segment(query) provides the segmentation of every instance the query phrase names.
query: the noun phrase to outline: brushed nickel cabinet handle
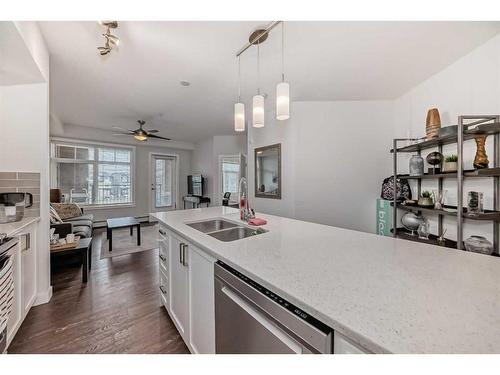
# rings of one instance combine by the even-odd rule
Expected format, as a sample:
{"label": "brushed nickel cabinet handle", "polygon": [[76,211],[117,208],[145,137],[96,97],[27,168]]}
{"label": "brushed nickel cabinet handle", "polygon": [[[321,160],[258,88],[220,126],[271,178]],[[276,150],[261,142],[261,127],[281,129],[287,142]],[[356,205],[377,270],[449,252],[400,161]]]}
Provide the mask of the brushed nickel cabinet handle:
{"label": "brushed nickel cabinet handle", "polygon": [[181,243],[179,243],[179,261],[182,265],[182,250],[183,244]]}
{"label": "brushed nickel cabinet handle", "polygon": [[183,264],[186,268],[188,265],[186,261],[186,248],[188,248],[188,245],[186,244],[184,244],[183,249]]}

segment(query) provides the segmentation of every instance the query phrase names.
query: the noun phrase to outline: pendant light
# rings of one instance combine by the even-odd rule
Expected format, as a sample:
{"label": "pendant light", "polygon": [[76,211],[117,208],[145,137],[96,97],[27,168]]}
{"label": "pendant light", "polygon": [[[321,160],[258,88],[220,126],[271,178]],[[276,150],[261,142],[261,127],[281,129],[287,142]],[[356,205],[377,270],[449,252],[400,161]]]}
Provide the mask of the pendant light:
{"label": "pendant light", "polygon": [[253,119],[252,123],[254,128],[260,128],[264,127],[264,96],[260,94],[260,41],[258,41],[257,46],[257,60],[258,80],[257,78],[258,86],[257,95],[253,96]]}
{"label": "pendant light", "polygon": [[276,85],[276,119],[281,121],[286,120],[290,118],[290,108],[289,83],[285,82],[284,71],[284,22],[282,22],[282,59],[281,57],[282,76],[281,74],[282,81]]}
{"label": "pendant light", "polygon": [[245,131],[245,111],[244,104],[241,100],[241,77],[240,60],[240,56],[238,56],[238,102],[234,106],[234,130],[237,132],[241,132]]}

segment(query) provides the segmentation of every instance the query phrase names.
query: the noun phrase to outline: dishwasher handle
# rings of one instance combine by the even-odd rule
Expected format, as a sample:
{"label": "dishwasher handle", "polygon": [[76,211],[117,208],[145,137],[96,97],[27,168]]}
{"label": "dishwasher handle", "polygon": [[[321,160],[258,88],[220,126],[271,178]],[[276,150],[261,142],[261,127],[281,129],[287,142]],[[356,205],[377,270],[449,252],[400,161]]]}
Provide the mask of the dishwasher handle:
{"label": "dishwasher handle", "polygon": [[236,304],[245,311],[269,331],[278,338],[294,352],[298,354],[302,354],[303,350],[302,346],[292,339],[271,321],[268,317],[258,310],[243,298],[227,286],[223,286],[221,291]]}

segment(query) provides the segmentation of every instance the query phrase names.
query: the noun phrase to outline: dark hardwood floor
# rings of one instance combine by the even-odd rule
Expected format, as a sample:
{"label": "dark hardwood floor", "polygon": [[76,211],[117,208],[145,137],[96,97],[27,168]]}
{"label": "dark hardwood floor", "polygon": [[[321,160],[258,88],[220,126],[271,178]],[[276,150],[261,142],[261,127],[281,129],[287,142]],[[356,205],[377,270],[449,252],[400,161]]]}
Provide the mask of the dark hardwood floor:
{"label": "dark hardwood floor", "polygon": [[81,270],[79,266],[65,267],[52,273],[53,297],[49,303],[32,308],[19,330],[9,348],[8,353],[190,353],[164,308],[160,306],[158,284],[158,249],[107,259],[99,260],[100,244],[94,243],[91,271],[87,285],[81,283]]}

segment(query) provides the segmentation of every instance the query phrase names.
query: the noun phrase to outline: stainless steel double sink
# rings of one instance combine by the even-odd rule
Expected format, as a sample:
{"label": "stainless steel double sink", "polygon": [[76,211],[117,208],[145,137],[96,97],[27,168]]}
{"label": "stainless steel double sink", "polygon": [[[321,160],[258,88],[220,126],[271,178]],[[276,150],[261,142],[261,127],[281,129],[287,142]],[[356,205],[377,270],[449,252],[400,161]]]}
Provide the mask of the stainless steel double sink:
{"label": "stainless steel double sink", "polygon": [[239,225],[233,222],[218,218],[185,224],[199,231],[224,242],[229,242],[246,238],[268,232],[261,228],[251,228]]}

